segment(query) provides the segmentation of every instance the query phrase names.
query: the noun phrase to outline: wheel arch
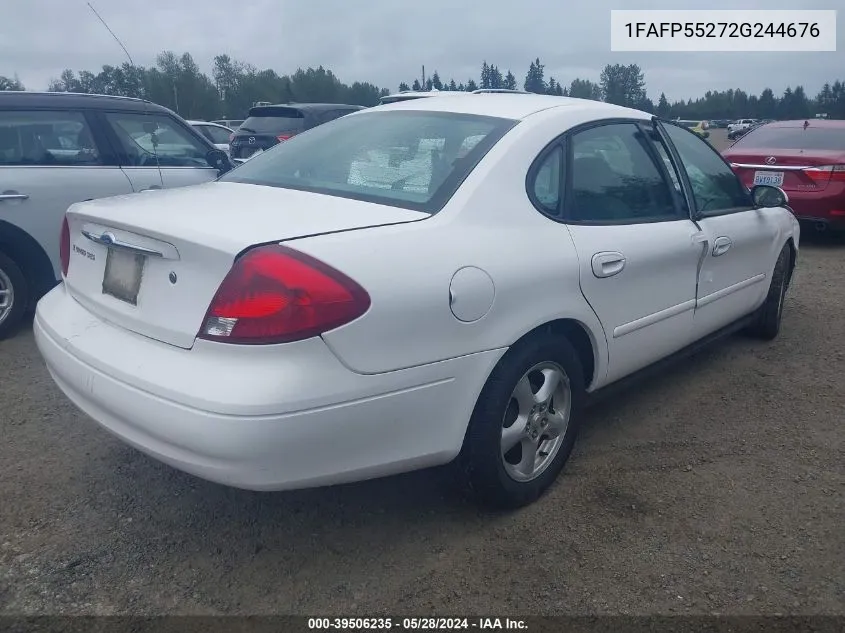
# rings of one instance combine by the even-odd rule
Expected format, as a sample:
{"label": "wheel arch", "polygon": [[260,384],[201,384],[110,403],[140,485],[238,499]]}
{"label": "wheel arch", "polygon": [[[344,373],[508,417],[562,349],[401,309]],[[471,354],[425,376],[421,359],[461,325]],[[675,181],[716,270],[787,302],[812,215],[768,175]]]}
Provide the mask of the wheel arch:
{"label": "wheel arch", "polygon": [[30,287],[30,307],[45,293],[56,284],[55,274],[52,262],[47,254],[38,242],[24,230],[6,221],[0,220],[0,251],[15,262],[20,269]]}
{"label": "wheel arch", "polygon": [[539,336],[560,336],[567,339],[575,350],[584,372],[585,387],[589,387],[595,383],[597,378],[596,373],[599,363],[600,346],[590,328],[579,320],[571,318],[558,318],[546,322],[532,329],[513,342],[512,347],[518,345],[524,341]]}

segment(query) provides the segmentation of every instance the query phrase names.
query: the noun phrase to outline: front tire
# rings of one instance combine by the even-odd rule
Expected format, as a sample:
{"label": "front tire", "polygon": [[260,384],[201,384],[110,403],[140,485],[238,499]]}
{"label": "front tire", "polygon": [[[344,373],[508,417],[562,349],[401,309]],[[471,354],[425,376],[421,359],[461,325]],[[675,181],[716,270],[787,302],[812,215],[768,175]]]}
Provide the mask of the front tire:
{"label": "front tire", "polygon": [[25,277],[16,263],[0,251],[0,340],[9,336],[16,328],[24,314],[28,301],[29,292]]}
{"label": "front tire", "polygon": [[515,508],[533,502],[554,482],[570,455],[576,438],[585,396],[583,369],[574,348],[564,337],[543,335],[528,339],[509,350],[496,367],[482,390],[471,418],[460,460],[465,482],[484,504],[498,508]]}
{"label": "front tire", "polygon": [[780,329],[786,292],[789,284],[790,266],[790,250],[788,246],[784,246],[775,265],[767,297],[764,303],[759,309],[755,321],[748,330],[749,334],[762,340],[773,340],[778,336]]}

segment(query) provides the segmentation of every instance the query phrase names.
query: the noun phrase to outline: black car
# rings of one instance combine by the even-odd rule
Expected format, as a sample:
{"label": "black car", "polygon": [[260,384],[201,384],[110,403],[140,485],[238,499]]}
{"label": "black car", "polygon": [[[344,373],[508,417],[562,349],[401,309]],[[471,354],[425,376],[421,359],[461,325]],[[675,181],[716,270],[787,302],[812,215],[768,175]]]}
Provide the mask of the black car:
{"label": "black car", "polygon": [[235,159],[247,159],[257,152],[265,150],[302,132],[364,108],[360,106],[340,104],[307,103],[309,104],[286,104],[257,106],[250,109],[247,118],[233,135],[230,142],[230,156]]}

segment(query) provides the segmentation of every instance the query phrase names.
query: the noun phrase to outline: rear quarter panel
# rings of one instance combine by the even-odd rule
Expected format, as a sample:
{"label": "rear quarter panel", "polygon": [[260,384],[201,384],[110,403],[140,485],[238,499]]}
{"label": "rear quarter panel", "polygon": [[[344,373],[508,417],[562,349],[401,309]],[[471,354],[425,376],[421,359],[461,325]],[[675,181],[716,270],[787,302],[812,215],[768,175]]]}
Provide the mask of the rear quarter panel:
{"label": "rear quarter panel", "polygon": [[[576,319],[589,333],[594,348],[596,385],[607,371],[606,340],[601,325],[580,292],[578,258],[567,227],[549,219],[537,212],[526,195],[525,178],[531,162],[553,137],[582,120],[585,114],[574,112],[568,117],[563,114],[540,113],[521,123],[491,150],[440,213],[419,222],[306,238],[289,244],[334,266],[360,283],[372,297],[372,307],[362,318],[322,336],[347,367],[364,374],[386,372],[510,346],[528,332],[557,318]],[[471,266],[484,270],[492,280],[495,294],[488,313],[470,324],[456,319],[450,307],[450,283],[457,270]]]}

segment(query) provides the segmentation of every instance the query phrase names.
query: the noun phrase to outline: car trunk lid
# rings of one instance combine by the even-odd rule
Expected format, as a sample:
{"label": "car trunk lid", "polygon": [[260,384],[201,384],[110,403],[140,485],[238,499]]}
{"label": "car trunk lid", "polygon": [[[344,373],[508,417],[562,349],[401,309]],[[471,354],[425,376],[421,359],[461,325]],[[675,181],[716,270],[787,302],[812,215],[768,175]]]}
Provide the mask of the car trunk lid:
{"label": "car trunk lid", "polygon": [[65,281],[68,292],[94,313],[111,322],[142,335],[182,348],[191,348],[210,302],[238,255],[251,246],[340,231],[416,221],[430,217],[424,213],[365,202],[279,188],[245,184],[216,182],[183,188],[147,192],[74,204],[67,213],[70,236],[70,265]]}
{"label": "car trunk lid", "polygon": [[745,185],[751,187],[757,184],[770,184],[781,187],[788,192],[811,192],[824,190],[839,171],[831,166],[845,164],[845,152],[832,150],[814,150],[810,153],[803,150],[789,150],[773,148],[756,148],[744,150],[739,148],[725,151],[725,157]]}

